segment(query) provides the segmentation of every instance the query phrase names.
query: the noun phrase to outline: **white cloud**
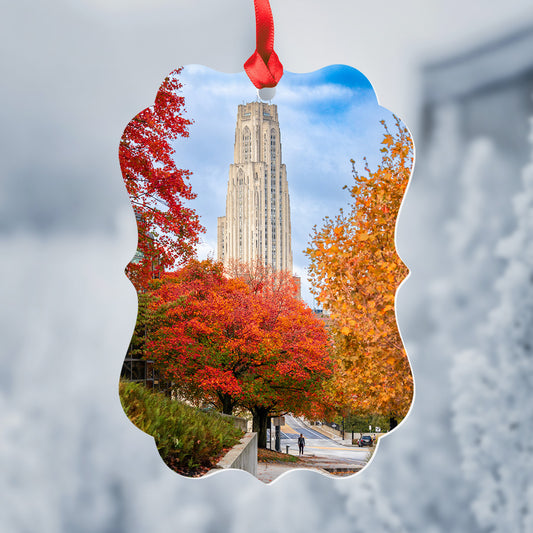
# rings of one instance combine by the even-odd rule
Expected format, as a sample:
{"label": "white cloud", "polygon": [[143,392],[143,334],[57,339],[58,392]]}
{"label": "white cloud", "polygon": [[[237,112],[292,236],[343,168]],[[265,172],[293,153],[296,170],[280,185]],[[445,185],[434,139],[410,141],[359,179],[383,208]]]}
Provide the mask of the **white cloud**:
{"label": "white cloud", "polygon": [[[286,105],[301,105],[302,101],[309,104],[347,99],[351,99],[357,91],[351,88],[331,83],[324,83],[314,86],[306,85],[305,87],[295,86],[288,86],[281,81],[278,87],[279,95],[276,95],[274,103],[280,102]],[[302,91],[304,92],[302,99]]]}

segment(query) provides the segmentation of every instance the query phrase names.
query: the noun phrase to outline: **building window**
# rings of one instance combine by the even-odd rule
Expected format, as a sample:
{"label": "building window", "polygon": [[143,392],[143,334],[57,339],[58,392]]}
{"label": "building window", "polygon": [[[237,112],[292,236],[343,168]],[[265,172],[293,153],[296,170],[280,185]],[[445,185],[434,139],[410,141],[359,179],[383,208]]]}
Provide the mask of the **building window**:
{"label": "building window", "polygon": [[270,136],[271,144],[271,162],[275,162],[276,160],[276,134],[275,130],[271,130],[271,138]]}
{"label": "building window", "polygon": [[251,161],[251,135],[250,130],[246,125],[243,131],[243,162],[247,162]]}

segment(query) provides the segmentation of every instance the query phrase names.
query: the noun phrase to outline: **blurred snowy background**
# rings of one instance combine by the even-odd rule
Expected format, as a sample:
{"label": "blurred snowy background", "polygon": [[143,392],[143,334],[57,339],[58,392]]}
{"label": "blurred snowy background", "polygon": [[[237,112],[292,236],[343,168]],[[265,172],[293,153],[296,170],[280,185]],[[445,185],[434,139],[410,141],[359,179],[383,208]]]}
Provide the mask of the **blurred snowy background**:
{"label": "blurred snowy background", "polygon": [[122,413],[117,394],[118,376],[136,317],[136,293],[122,273],[135,248],[136,227],[118,167],[117,146],[124,127],[133,115],[151,103],[162,78],[177,65],[194,63],[236,73],[254,49],[253,1],[132,0],[1,1],[0,31],[2,42],[0,100],[0,530],[14,533],[178,531],[194,532],[351,531],[410,532],[533,532],[533,403],[533,139],[529,117],[533,116],[533,7],[530,0],[447,0],[373,3],[347,0],[271,1],[276,23],[276,49],[288,71],[305,72],[339,62],[356,67],[371,80],[382,105],[397,113],[413,132],[417,149],[415,172],[398,221],[398,249],[412,273],[398,293],[399,324],[412,363],[416,384],[415,403],[407,420],[381,444],[372,464],[358,476],[336,481],[308,472],[292,472],[269,487],[239,471],[197,480],[180,478],[161,463],[151,438],[138,431]]}

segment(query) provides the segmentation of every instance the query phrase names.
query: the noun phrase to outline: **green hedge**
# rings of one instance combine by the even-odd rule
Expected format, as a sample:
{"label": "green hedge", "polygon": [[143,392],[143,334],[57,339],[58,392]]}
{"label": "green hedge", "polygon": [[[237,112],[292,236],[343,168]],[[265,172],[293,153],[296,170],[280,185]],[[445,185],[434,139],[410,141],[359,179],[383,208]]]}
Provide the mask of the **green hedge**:
{"label": "green hedge", "polygon": [[199,468],[212,467],[224,450],[235,445],[243,435],[242,431],[234,426],[231,420],[221,417],[215,412],[204,412],[176,400],[172,400],[161,393],[154,392],[139,384],[121,380],[119,387],[120,398],[125,412],[132,422],[140,429],[154,437],[160,454],[167,464],[178,471],[184,470],[192,473]]}

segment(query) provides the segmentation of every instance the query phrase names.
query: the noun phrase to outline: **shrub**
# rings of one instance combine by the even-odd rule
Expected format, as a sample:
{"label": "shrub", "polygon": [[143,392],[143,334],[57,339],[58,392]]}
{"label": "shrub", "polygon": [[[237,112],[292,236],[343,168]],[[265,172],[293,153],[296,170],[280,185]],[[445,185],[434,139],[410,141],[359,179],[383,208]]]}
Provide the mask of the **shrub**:
{"label": "shrub", "polygon": [[154,392],[139,384],[121,380],[119,387],[121,402],[125,412],[132,422],[141,430],[154,437],[159,452],[164,461],[177,472],[194,475],[212,467],[225,450],[235,445],[243,435],[243,431],[235,427],[231,419],[224,418],[215,412],[205,412],[176,400],[171,399],[161,393]]}

